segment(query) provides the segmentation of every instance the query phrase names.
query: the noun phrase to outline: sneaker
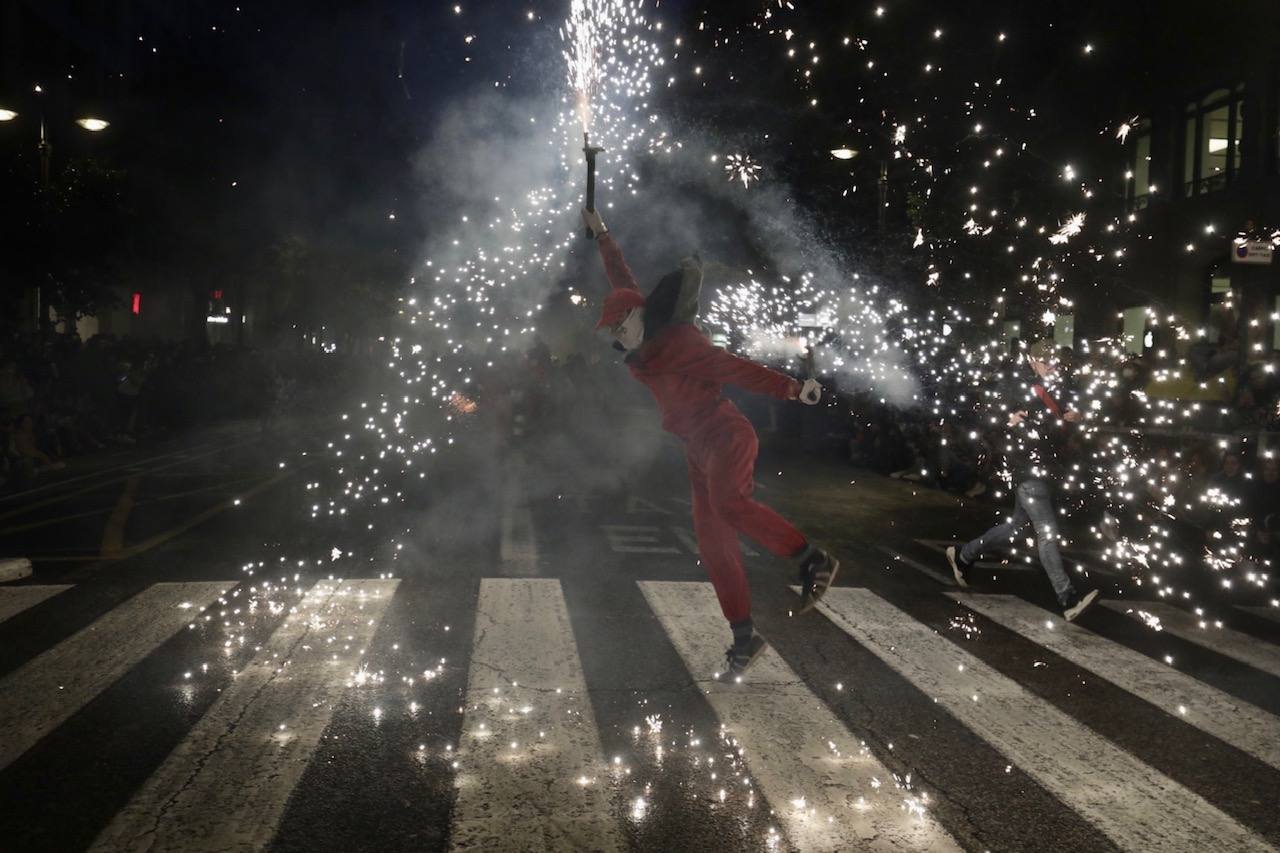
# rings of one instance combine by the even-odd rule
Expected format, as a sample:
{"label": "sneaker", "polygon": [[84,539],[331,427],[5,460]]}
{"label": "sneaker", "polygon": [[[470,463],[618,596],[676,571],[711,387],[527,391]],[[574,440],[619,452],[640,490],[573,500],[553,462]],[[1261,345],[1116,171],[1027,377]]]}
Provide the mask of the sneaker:
{"label": "sneaker", "polygon": [[976,498],[987,492],[987,486],[985,482],[978,480],[965,493],[965,495],[970,498]]}
{"label": "sneaker", "polygon": [[1073,595],[1072,602],[1064,606],[1064,617],[1068,622],[1073,621],[1093,604],[1098,596],[1098,592],[1096,589],[1090,591],[1083,596]]}
{"label": "sneaker", "polygon": [[760,634],[753,634],[745,644],[740,645],[736,643],[728,648],[726,654],[726,670],[718,675],[721,680],[738,680],[766,648],[768,644]]}
{"label": "sneaker", "polygon": [[948,546],[945,550],[946,558],[953,572],[957,585],[962,588],[969,588],[966,575],[969,566],[960,559],[958,549],[954,546]]}
{"label": "sneaker", "polygon": [[812,546],[808,555],[800,563],[801,603],[798,613],[804,613],[813,609],[832,583],[839,569],[839,562],[828,551]]}

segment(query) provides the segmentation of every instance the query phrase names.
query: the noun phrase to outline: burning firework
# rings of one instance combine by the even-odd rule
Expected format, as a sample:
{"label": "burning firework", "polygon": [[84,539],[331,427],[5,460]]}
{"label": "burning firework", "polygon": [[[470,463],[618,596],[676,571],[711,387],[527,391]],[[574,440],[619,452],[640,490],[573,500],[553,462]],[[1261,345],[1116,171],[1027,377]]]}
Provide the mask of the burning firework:
{"label": "burning firework", "polygon": [[741,154],[731,154],[726,157],[726,162],[724,169],[730,181],[741,181],[744,188],[748,188],[751,182],[759,180],[761,166],[753,161],[749,155]]}

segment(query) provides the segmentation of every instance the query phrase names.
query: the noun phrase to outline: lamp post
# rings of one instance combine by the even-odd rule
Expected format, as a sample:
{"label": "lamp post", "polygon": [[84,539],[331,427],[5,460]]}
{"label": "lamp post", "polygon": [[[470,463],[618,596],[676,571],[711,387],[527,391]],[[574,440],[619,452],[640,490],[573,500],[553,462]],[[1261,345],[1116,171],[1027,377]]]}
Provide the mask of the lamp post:
{"label": "lamp post", "polygon": [[[38,135],[37,151],[38,155],[40,188],[43,193],[50,189],[52,174],[52,142],[50,142],[43,101],[37,100],[37,105],[34,111],[37,117]],[[110,126],[110,122],[92,113],[88,113],[74,119],[74,123],[87,132],[95,134],[102,132]],[[21,119],[20,104],[0,97],[0,124],[12,124]],[[34,289],[34,305],[36,322],[42,325],[47,318],[40,286],[36,285]],[[44,89],[37,84],[32,90],[38,100],[45,93]]]}
{"label": "lamp post", "polygon": [[[52,167],[52,145],[49,141],[43,106],[38,111],[39,139],[37,149],[39,156],[41,187],[47,189],[50,183]],[[99,133],[110,127],[110,122],[91,113],[75,119],[74,123],[84,130],[91,133]],[[0,100],[0,123],[11,123],[20,118],[20,114],[15,108],[16,104],[9,104]],[[37,96],[44,95],[44,89],[37,84],[32,91]]]}

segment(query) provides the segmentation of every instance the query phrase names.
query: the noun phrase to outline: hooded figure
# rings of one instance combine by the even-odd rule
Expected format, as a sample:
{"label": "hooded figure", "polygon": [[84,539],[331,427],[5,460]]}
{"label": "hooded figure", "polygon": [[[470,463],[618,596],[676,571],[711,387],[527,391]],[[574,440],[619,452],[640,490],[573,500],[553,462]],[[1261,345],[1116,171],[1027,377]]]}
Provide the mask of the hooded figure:
{"label": "hooded figure", "polygon": [[633,376],[649,389],[661,413],[663,428],[685,443],[692,497],[694,526],[701,557],[735,639],[726,654],[727,675],[738,678],[767,645],[754,631],[750,614],[750,594],[737,538],[739,533],[749,536],[774,555],[798,561],[803,596],[799,612],[811,611],[833,580],[840,564],[828,552],[809,543],[805,536],[773,510],[752,499],[754,466],[759,445],[753,426],[722,393],[725,384],[781,399],[817,404],[822,389],[814,379],[801,382],[714,346],[694,323],[702,281],[702,265],[697,256],[683,260],[678,271],[666,275],[647,297],[643,296],[617,244],[595,212],[583,210],[583,217],[596,239],[612,290],[605,299],[597,329],[609,329]]}

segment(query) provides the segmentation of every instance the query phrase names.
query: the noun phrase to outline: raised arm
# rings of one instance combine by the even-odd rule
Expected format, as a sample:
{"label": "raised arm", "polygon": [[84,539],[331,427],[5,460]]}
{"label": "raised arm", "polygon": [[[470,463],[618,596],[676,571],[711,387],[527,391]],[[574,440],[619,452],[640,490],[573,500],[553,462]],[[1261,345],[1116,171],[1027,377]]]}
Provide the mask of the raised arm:
{"label": "raised arm", "polygon": [[610,233],[606,231],[597,240],[600,253],[608,280],[614,289],[624,289],[639,290],[638,284],[627,264],[620,248]]}
{"label": "raised arm", "polygon": [[597,211],[585,209],[581,210],[583,222],[597,241],[607,277],[613,289],[622,289],[639,291],[638,285],[625,260],[620,248],[613,239]]}

